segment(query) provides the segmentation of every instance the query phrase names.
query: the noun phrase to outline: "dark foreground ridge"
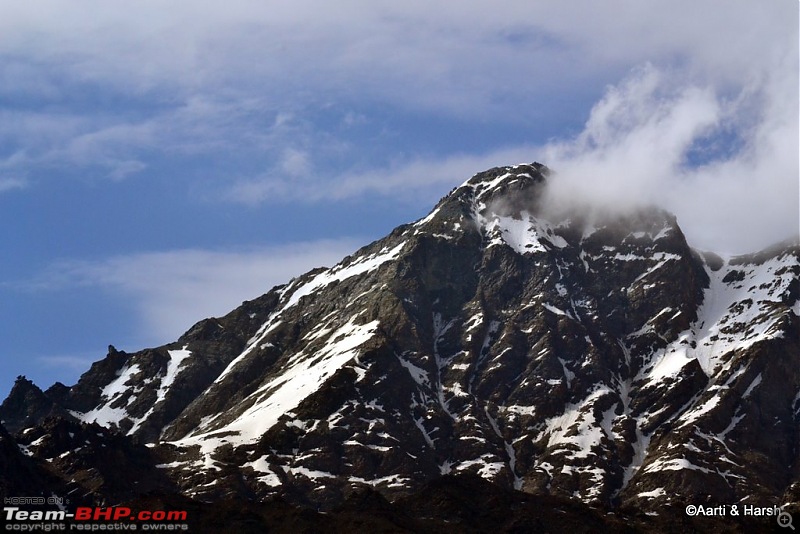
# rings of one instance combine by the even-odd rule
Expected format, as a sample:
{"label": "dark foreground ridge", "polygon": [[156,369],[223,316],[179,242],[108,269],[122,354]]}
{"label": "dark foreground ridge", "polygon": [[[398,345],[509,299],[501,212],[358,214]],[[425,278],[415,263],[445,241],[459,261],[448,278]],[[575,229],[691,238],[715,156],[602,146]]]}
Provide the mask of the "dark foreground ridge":
{"label": "dark foreground ridge", "polygon": [[[688,519],[686,505],[795,506],[800,499],[800,246],[792,241],[752,255],[725,258],[689,248],[674,216],[656,207],[615,213],[553,205],[547,194],[547,181],[559,179],[539,164],[495,168],[478,174],[443,198],[428,216],[362,248],[333,267],[316,269],[241,305],[224,317],[201,320],[174,343],[130,354],[110,348],[72,387],[57,383],[44,391],[21,376],[0,408],[0,463],[3,495],[67,494],[77,502],[106,505],[165,496],[196,504],[204,522],[213,520],[203,509],[265,521],[279,513],[289,522],[366,521],[377,529],[420,531],[450,527],[526,531],[524,523],[546,532],[558,517],[579,531],[632,529],[739,528],[732,517]],[[774,527],[774,519],[759,519],[755,525]]]}
{"label": "dark foreground ridge", "polygon": [[367,486],[355,488],[341,505],[325,513],[291,504],[278,496],[259,502],[223,500],[211,504],[199,502],[179,495],[151,495],[126,504],[135,509],[179,509],[188,511],[190,531],[227,534],[285,533],[289,534],[319,532],[450,533],[528,532],[537,533],[614,533],[627,534],[661,532],[666,533],[707,532],[715,533],[774,532],[777,527],[773,521],[745,517],[721,518],[687,517],[683,510],[669,508],[657,517],[631,511],[618,511],[611,513],[567,498],[526,494],[515,490],[505,490],[475,475],[445,475],[426,484],[419,491],[393,502],[388,502],[382,494]]}

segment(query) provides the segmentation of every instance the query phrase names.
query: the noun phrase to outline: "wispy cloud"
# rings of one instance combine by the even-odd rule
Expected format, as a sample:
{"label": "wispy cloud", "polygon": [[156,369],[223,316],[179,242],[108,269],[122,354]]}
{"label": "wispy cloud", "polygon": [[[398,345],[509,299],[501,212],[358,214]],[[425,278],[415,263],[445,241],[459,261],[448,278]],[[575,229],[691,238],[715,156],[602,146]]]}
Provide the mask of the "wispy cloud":
{"label": "wispy cloud", "polygon": [[[152,167],[149,159],[168,153],[214,154],[222,158],[230,149],[262,162],[264,177],[283,167],[290,175],[327,167],[323,154],[327,145],[354,141],[343,132],[320,133],[321,126],[310,115],[333,104],[347,110],[342,119],[367,116],[350,106],[364,102],[400,113],[408,111],[467,120],[518,123],[534,121],[562,95],[575,94],[575,87],[594,87],[595,93],[633,66],[648,61],[677,68],[670,74],[724,91],[737,90],[772,67],[770,58],[784,49],[796,49],[797,6],[792,2],[728,2],[723,10],[716,0],[641,1],[577,2],[537,2],[471,3],[457,8],[443,2],[345,2],[334,5],[306,0],[279,7],[249,0],[217,3],[175,0],[167,10],[159,2],[139,2],[120,8],[98,0],[53,0],[45,11],[32,4],[4,5],[0,10],[0,94],[26,103],[0,122],[0,136],[29,156],[16,170],[67,163],[83,168],[95,165],[107,178],[118,179]],[[345,198],[364,180],[340,167],[322,178],[342,181]],[[245,190],[280,191],[280,181],[270,177],[236,185]],[[304,117],[308,123],[295,129],[281,128],[280,117]],[[238,176],[238,168],[223,168],[220,180]],[[356,142],[348,156],[363,169]],[[293,149],[310,155],[302,160],[285,158]],[[576,104],[570,98],[559,105],[566,111]],[[425,156],[405,155],[406,165]],[[399,157],[387,149],[384,162]]]}
{"label": "wispy cloud", "polygon": [[324,176],[305,174],[299,176],[281,172],[271,172],[255,179],[238,181],[228,191],[226,196],[229,200],[249,204],[258,204],[266,202],[299,202],[310,203],[345,200],[373,195],[391,196],[397,200],[418,202],[420,197],[427,198],[426,204],[435,199],[436,194],[444,189],[457,185],[476,172],[494,166],[529,161],[534,150],[533,146],[505,148],[483,154],[458,154],[437,158],[419,158],[386,167],[377,167],[363,171]]}
{"label": "wispy cloud", "polygon": [[[244,203],[337,201],[383,195],[401,199],[429,198],[488,166],[540,159],[560,172],[565,185],[574,177],[594,198],[635,199],[654,197],[677,212],[698,243],[710,247],[712,234],[721,228],[739,236],[738,248],[753,246],[785,228],[796,203],[797,2],[728,2],[723,9],[717,0],[554,2],[469,3],[456,8],[441,2],[322,3],[307,0],[280,7],[248,0],[220,3],[175,0],[167,10],[159,2],[138,2],[121,9],[100,0],[53,0],[45,11],[32,4],[11,4],[0,7],[0,95],[29,98],[17,109],[0,111],[0,140],[19,156],[5,167],[14,177],[63,168],[92,169],[112,181],[153,170],[160,157],[211,158],[218,162],[207,187],[218,198]],[[487,138],[485,149],[448,153],[418,145],[410,151],[394,149],[389,141],[371,153],[353,124],[368,125],[372,136],[382,127],[368,118],[370,105],[400,115],[407,112],[470,122],[515,125],[534,123],[543,113],[575,113],[574,107],[590,107],[589,95],[598,98],[583,132],[574,139],[559,139],[543,147],[518,138],[503,144]],[[742,142],[730,155],[691,162],[705,140],[723,139],[725,131]],[[318,115],[333,108],[341,111],[337,120],[320,121]],[[182,179],[194,186],[198,178],[188,171]],[[632,65],[648,65],[624,80]],[[86,95],[92,106],[74,95]]]}
{"label": "wispy cloud", "polygon": [[[252,94],[291,91],[308,98],[308,88],[361,94],[429,110],[478,113],[498,108],[490,102],[500,93],[522,98],[545,87],[563,87],[572,73],[591,73],[647,60],[681,60],[716,77],[740,78],[742,66],[751,73],[781,38],[790,41],[798,7],[791,2],[760,3],[733,1],[721,8],[717,0],[676,0],[666,4],[658,0],[590,2],[474,2],[454,8],[447,2],[341,2],[334,5],[312,0],[277,6],[249,0],[235,0],[224,3],[173,0],[167,10],[160,2],[138,2],[121,9],[100,0],[53,0],[45,11],[34,5],[2,6],[0,53],[10,57],[9,68],[24,69],[25,80],[38,80],[37,87],[51,88],[59,84],[44,82],[62,76],[72,81],[104,84],[128,94],[141,94],[159,87],[184,95],[202,89],[252,90]],[[8,80],[6,90],[15,90],[20,82]],[[567,58],[572,63],[568,71],[558,65]]]}
{"label": "wispy cloud", "polygon": [[97,360],[101,355],[93,353],[92,354],[39,356],[33,357],[38,364],[56,371],[64,371],[71,374],[85,372],[93,362]]}
{"label": "wispy cloud", "polygon": [[663,197],[661,185],[676,179],[690,147],[701,136],[708,133],[722,121],[724,112],[712,89],[693,86],[670,86],[667,75],[646,64],[617,86],[610,87],[605,95],[593,108],[583,131],[573,139],[553,142],[543,148],[543,156],[559,174],[550,190],[559,197],[570,197],[612,205],[647,204]]}
{"label": "wispy cloud", "polygon": [[22,189],[27,186],[27,182],[20,178],[4,178],[0,177],[0,193],[13,190]]}
{"label": "wispy cloud", "polygon": [[292,244],[240,251],[225,251],[192,249],[124,255],[97,261],[63,261],[55,264],[28,284],[30,290],[44,291],[73,287],[99,288],[134,305],[143,337],[149,342],[165,342],[174,340],[194,323],[204,317],[219,316],[229,312],[244,301],[265,293],[271,288],[316,267],[334,264],[363,244],[356,239],[347,238]]}
{"label": "wispy cloud", "polygon": [[[638,70],[618,86],[612,87],[594,107],[582,133],[573,139],[552,143],[542,149],[541,156],[559,173],[552,181],[553,201],[579,200],[613,206],[657,204],[674,212],[693,245],[722,252],[749,252],[797,234],[800,215],[800,173],[799,164],[797,54],[787,51],[780,64],[774,66],[770,75],[754,81],[731,98],[722,97],[710,87],[676,82],[669,74],[649,66]],[[710,141],[729,146],[722,150],[703,150]],[[690,162],[693,153],[700,161]]]}
{"label": "wispy cloud", "polygon": [[321,202],[380,195],[413,202],[421,198],[431,199],[479,171],[494,166],[538,160],[556,170],[550,190],[553,203],[568,199],[614,207],[658,205],[676,213],[693,246],[743,254],[796,234],[800,215],[800,183],[798,167],[798,95],[796,52],[788,51],[759,77],[754,77],[736,93],[674,75],[674,71],[644,63],[607,91],[593,107],[582,131],[573,137],[554,140],[543,145],[525,145],[503,148],[481,154],[456,154],[437,158],[415,159],[355,173],[344,173],[333,176],[302,175],[274,172],[233,185],[226,198],[252,204],[267,202]]}
{"label": "wispy cloud", "polygon": [[254,128],[252,121],[272,119],[278,113],[258,99],[235,99],[228,97],[211,97],[195,95],[186,100],[161,106],[151,104],[130,108],[133,104],[126,102],[116,108],[85,111],[74,109],[58,112],[22,109],[0,109],[0,141],[17,147],[16,152],[0,162],[0,167],[10,172],[45,175],[62,175],[71,171],[92,171],[93,175],[117,181],[147,169],[151,161],[171,157],[195,158],[199,155],[215,154],[222,158],[246,153],[252,156],[263,150],[273,155],[294,140],[285,127]]}

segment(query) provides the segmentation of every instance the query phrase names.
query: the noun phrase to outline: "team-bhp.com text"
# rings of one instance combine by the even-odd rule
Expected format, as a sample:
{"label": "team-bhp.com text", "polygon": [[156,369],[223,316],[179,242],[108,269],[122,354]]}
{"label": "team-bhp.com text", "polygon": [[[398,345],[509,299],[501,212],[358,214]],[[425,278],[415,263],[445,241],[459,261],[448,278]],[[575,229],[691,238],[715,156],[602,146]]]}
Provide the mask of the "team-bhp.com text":
{"label": "team-bhp.com text", "polygon": [[7,506],[3,508],[7,531],[32,532],[44,532],[70,530],[102,531],[139,530],[162,531],[188,530],[188,524],[178,522],[187,520],[187,512],[180,510],[134,511],[126,507],[78,507],[73,514],[62,510],[24,510],[14,506]]}

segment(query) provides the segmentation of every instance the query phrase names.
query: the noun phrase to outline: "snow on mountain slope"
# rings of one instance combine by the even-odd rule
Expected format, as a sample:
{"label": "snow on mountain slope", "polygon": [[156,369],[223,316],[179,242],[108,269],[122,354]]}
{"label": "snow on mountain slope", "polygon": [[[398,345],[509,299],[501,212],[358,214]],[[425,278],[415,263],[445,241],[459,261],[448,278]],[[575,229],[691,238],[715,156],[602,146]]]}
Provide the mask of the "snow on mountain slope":
{"label": "snow on mountain slope", "polygon": [[[214,426],[214,417],[199,426],[190,436],[174,442],[178,446],[213,443],[213,447],[205,447],[204,450],[212,450],[226,443],[242,444],[255,442],[284,415],[294,408],[346,363],[358,355],[357,348],[373,336],[379,324],[377,320],[363,325],[354,324],[355,317],[351,317],[349,321],[330,335],[332,342],[313,354],[298,353],[288,359],[285,367],[281,369],[275,378],[271,380],[244,399],[241,404],[247,408],[231,422],[221,426]],[[225,434],[222,438],[214,437],[220,434]]]}
{"label": "snow on mountain slope", "polygon": [[[237,494],[264,496],[277,493],[326,506],[341,501],[352,484],[369,484],[389,495],[403,493],[445,473],[473,473],[506,487],[603,503],[633,502],[640,507],[708,492],[711,500],[772,502],[789,491],[794,477],[785,467],[799,461],[796,410],[800,404],[798,246],[789,244],[752,256],[722,259],[690,249],[673,215],[656,208],[601,214],[588,210],[556,211],[543,203],[549,170],[535,164],[496,168],[474,176],[441,200],[428,216],[360,250],[332,268],[314,270],[220,318],[201,321],[174,344],[129,355],[112,351],[74,386],[39,392],[37,414],[64,408],[83,421],[94,421],[147,440],[162,459],[158,468],[187,494],[209,499]],[[24,424],[32,415],[14,414],[10,400],[2,416]]]}
{"label": "snow on mountain slope", "polygon": [[[185,348],[178,350],[167,350],[167,359],[154,374],[152,365],[145,363],[126,362],[116,373],[112,381],[103,387],[99,395],[99,403],[86,412],[71,410],[72,415],[81,421],[88,423],[96,423],[107,427],[111,426],[118,427],[122,425],[129,428],[130,433],[136,432],[154,412],[158,404],[163,402],[185,360],[191,357],[191,352]],[[149,409],[145,413],[141,413],[141,406],[145,403],[149,404]],[[148,371],[142,366],[149,367]]]}
{"label": "snow on mountain slope", "polygon": [[378,268],[384,263],[397,257],[404,245],[402,243],[390,250],[382,249],[377,253],[356,260],[345,265],[339,264],[318,274],[306,283],[300,284],[291,284],[280,292],[282,299],[288,294],[286,301],[261,328],[257,334],[248,341],[248,348],[226,368],[216,381],[222,380],[238,362],[250,352],[277,324],[280,320],[281,314],[299,302],[301,298],[305,297],[333,283],[370,272]]}
{"label": "snow on mountain slope", "polygon": [[120,370],[116,379],[102,389],[101,396],[101,404],[84,414],[72,412],[79,419],[88,423],[95,422],[104,426],[115,425],[130,414],[124,408],[132,397],[141,386],[132,380],[134,375],[141,372],[139,365],[134,364]]}
{"label": "snow on mountain slope", "polygon": [[[699,377],[704,384],[680,410],[674,410],[668,420],[672,431],[659,436],[660,444],[643,464],[644,483],[654,485],[648,478],[664,479],[662,471],[700,471],[730,488],[754,482],[748,465],[756,451],[765,447],[764,439],[775,440],[767,447],[789,465],[793,454],[793,445],[782,436],[781,427],[795,425],[792,398],[798,390],[791,371],[785,376],[780,369],[798,357],[798,328],[796,308],[800,270],[797,247],[766,257],[746,256],[726,259],[712,269],[707,266],[710,282],[696,321],[673,342],[653,355],[637,377],[649,388],[664,391],[688,377]],[[764,495],[765,489],[751,487],[752,493]],[[762,425],[769,419],[765,437]],[[669,409],[661,406],[662,414]]]}
{"label": "snow on mountain slope", "polygon": [[650,365],[639,374],[652,382],[676,375],[690,361],[697,361],[707,376],[716,375],[729,359],[732,351],[745,350],[753,344],[786,335],[781,323],[792,309],[792,304],[782,301],[790,290],[790,286],[796,279],[797,258],[791,254],[785,254],[759,263],[751,263],[744,257],[723,260],[724,264],[715,271],[705,266],[710,282],[709,286],[704,292],[703,305],[699,308],[697,320],[673,342],[667,347],[653,354]]}

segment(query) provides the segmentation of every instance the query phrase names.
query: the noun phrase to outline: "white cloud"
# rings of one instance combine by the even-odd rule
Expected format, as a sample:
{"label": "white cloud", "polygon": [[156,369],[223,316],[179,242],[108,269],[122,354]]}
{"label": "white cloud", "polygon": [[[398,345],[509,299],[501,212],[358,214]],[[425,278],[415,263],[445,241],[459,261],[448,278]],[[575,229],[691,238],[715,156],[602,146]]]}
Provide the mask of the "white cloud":
{"label": "white cloud", "polygon": [[300,176],[307,175],[310,173],[312,166],[309,154],[304,151],[291,148],[287,148],[283,153],[282,157],[281,166],[282,170],[287,174],[293,176]]}
{"label": "white cloud", "polygon": [[98,354],[94,353],[88,353],[77,355],[64,355],[38,356],[34,357],[35,361],[42,366],[47,368],[70,372],[70,374],[79,374],[85,372],[90,366],[98,358]]}
{"label": "white cloud", "polygon": [[246,300],[255,298],[273,287],[316,267],[334,264],[355,250],[361,243],[354,239],[347,238],[283,245],[243,251],[218,251],[193,249],[125,255],[94,262],[82,261],[61,262],[53,266],[32,284],[40,290],[79,286],[100,288],[133,304],[142,330],[141,335],[147,343],[163,343],[174,340],[194,323],[205,317],[224,315]]}
{"label": "white cloud", "polygon": [[[798,94],[796,53],[786,52],[783,65],[776,65],[769,75],[751,83],[732,99],[722,98],[710,88],[679,82],[650,66],[638,71],[618,86],[610,88],[604,98],[595,105],[582,133],[574,139],[550,144],[541,150],[542,157],[558,172],[550,189],[555,200],[574,199],[611,206],[660,205],[675,213],[691,244],[720,252],[739,253],[750,252],[797,234],[800,215],[800,172],[798,168]],[[688,164],[691,151],[709,137],[728,135],[732,129],[741,139],[735,149],[698,164]]]}
{"label": "white cloud", "polygon": [[432,202],[442,191],[459,184],[477,172],[491,167],[513,163],[529,162],[534,147],[512,147],[489,152],[485,154],[458,154],[437,158],[415,159],[387,167],[378,167],[365,171],[322,177],[317,176],[287,177],[284,173],[272,172],[253,180],[243,180],[235,184],[227,193],[228,200],[250,204],[266,202],[305,202],[309,203],[360,198],[373,194],[389,196],[401,201],[418,202],[424,197],[426,203]]}
{"label": "white cloud", "polygon": [[247,152],[251,155],[271,147],[274,152],[293,140],[285,126],[254,128],[250,121],[252,117],[274,116],[275,112],[259,98],[237,98],[194,95],[174,104],[131,110],[124,104],[113,110],[103,109],[84,112],[73,109],[50,111],[0,108],[0,142],[18,146],[17,151],[0,162],[0,168],[22,173],[45,170],[48,175],[60,175],[68,169],[98,169],[102,175],[113,180],[119,180],[148,168],[154,154],[160,157],[174,155],[191,158],[210,154],[227,155]]}
{"label": "white cloud", "polygon": [[[293,92],[305,98],[310,89],[363,94],[437,112],[480,113],[497,109],[492,100],[499,94],[514,95],[517,102],[545,88],[562,88],[583,76],[647,61],[681,61],[690,64],[696,73],[739,80],[743,71],[752,73],[775,48],[797,45],[790,38],[798,19],[796,3],[706,0],[573,2],[471,2],[454,7],[450,2],[341,2],[297,1],[282,6],[249,0],[235,0],[225,3],[173,0],[167,8],[162,2],[144,1],[123,5],[94,0],[50,0],[46,10],[34,4],[4,4],[0,10],[0,54],[27,60],[10,63],[8,68],[25,69],[25,80],[41,78],[37,87],[53,89],[55,72],[75,81],[106,84],[136,95],[161,86],[183,94],[196,93],[199,88],[257,93]],[[17,90],[20,82],[0,76],[0,89]]]}
{"label": "white cloud", "polygon": [[559,197],[573,196],[609,205],[654,202],[663,196],[661,185],[676,179],[686,154],[696,139],[718,125],[723,118],[723,111],[711,89],[690,86],[674,88],[669,86],[668,77],[651,66],[646,64],[618,86],[609,88],[606,95],[593,108],[583,131],[574,139],[552,143],[543,149],[543,157],[559,174],[550,190]]}
{"label": "white cloud", "polygon": [[[17,109],[0,114],[0,137],[22,155],[9,170],[23,176],[34,166],[97,165],[113,180],[150,168],[142,153],[225,156],[234,153],[255,164],[246,170],[221,168],[214,190],[230,189],[224,197],[248,203],[352,199],[375,193],[409,198],[439,191],[490,165],[541,159],[566,177],[578,176],[595,197],[657,198],[676,211],[702,247],[722,225],[741,237],[731,247],[746,247],[781,232],[795,203],[798,3],[706,0],[573,2],[472,2],[455,7],[449,2],[296,2],[280,6],[249,0],[225,2],[175,0],[168,6],[154,0],[119,5],[97,0],[50,0],[47,9],[32,3],[5,3],[0,10],[0,68],[0,95],[17,96],[33,83],[30,94],[49,103],[85,90],[120,99],[128,114],[72,110],[62,113]],[[556,141],[541,151],[518,141],[516,146],[443,156],[417,146],[418,153],[402,154],[387,143],[377,157],[361,160],[359,146],[341,132],[325,131],[308,112],[338,103],[355,117],[363,116],[354,102],[466,120],[514,125],[535,120],[544,108],[575,106],[578,92],[599,95],[606,83],[616,83],[595,106],[583,133],[576,140]],[[728,128],[746,141],[738,154],[693,170],[684,165],[687,155],[704,135]],[[338,149],[353,165],[328,166],[326,158]],[[624,82],[618,81],[633,65],[653,65]],[[260,165],[264,172],[254,179],[240,177]]]}
{"label": "white cloud", "polygon": [[0,193],[13,190],[26,188],[27,183],[24,179],[9,177],[11,178],[0,178]]}
{"label": "white cloud", "polygon": [[713,86],[692,83],[646,62],[616,86],[610,86],[592,110],[583,130],[575,138],[556,140],[543,146],[516,146],[479,155],[464,154],[408,161],[397,165],[320,180],[313,176],[287,178],[280,174],[268,174],[257,180],[241,182],[229,193],[229,198],[244,202],[322,202],[378,194],[412,202],[422,198],[432,199],[476,172],[494,166],[539,160],[556,171],[550,190],[553,203],[566,199],[621,208],[654,204],[675,212],[692,246],[729,253],[749,253],[796,234],[800,217],[800,181],[798,169],[798,139],[797,68],[791,64],[797,53],[787,52],[779,63],[732,96],[716,91]]}

